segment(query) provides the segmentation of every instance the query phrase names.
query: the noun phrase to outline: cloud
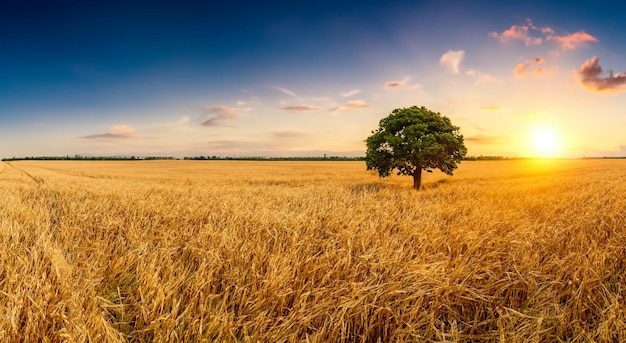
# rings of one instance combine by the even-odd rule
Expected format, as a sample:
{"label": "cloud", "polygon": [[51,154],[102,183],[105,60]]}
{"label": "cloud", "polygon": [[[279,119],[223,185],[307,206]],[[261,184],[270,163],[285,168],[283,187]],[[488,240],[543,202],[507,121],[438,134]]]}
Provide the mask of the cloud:
{"label": "cloud", "polygon": [[440,61],[439,59],[439,64],[447,69],[454,74],[459,74],[459,68],[460,64],[464,58],[465,52],[464,50],[452,51],[454,50],[449,50],[441,56]]}
{"label": "cloud", "polygon": [[465,74],[471,77],[475,78],[475,80],[474,85],[477,86],[484,83],[496,82],[498,79],[491,75],[486,73],[483,73],[479,71],[473,69],[469,69]]}
{"label": "cloud", "polygon": [[620,151],[626,151],[626,145],[619,145],[619,147],[618,147]]}
{"label": "cloud", "polygon": [[320,108],[315,106],[301,105],[297,106],[284,106],[278,109],[293,112],[309,112],[316,111],[320,110]]}
{"label": "cloud", "polygon": [[574,49],[582,45],[586,42],[598,42],[598,39],[590,35],[583,31],[572,34],[563,36],[552,35],[548,35],[547,40],[550,41],[554,41],[560,44],[561,48],[565,50],[569,50]]}
{"label": "cloud", "polygon": [[601,65],[600,67],[598,56],[594,56],[594,57],[585,61],[578,72],[579,81],[582,86],[594,92],[618,92],[626,90],[626,73],[613,73],[611,70],[608,77],[600,77],[603,72]]}
{"label": "cloud", "polygon": [[504,31],[500,34],[493,31],[489,33],[490,37],[498,39],[501,43],[505,43],[511,40],[520,40],[524,42],[526,46],[537,45],[541,44],[544,40],[542,38],[529,36],[529,29],[536,30],[537,28],[530,19],[527,19],[527,25],[512,25],[509,29]]}
{"label": "cloud", "polygon": [[351,101],[347,101],[346,105],[338,107],[331,109],[331,111],[336,112],[342,112],[353,111],[365,108],[372,106],[366,102],[362,100],[349,100]]}
{"label": "cloud", "polygon": [[535,57],[534,60],[527,60],[523,63],[517,64],[513,71],[515,77],[522,78],[529,76],[535,76],[554,75],[557,71],[556,67],[552,68],[547,71],[543,70],[541,66],[546,60],[540,57]]}
{"label": "cloud", "polygon": [[388,81],[383,84],[383,88],[388,89],[400,89],[404,88],[409,89],[416,89],[421,87],[421,85],[417,84],[409,84],[410,77],[406,77],[401,81]]}
{"label": "cloud", "polygon": [[218,106],[216,107],[206,107],[202,109],[205,114],[205,118],[201,125],[209,127],[218,126],[222,126],[224,122],[230,120],[238,118],[239,116],[234,109],[224,106]]}
{"label": "cloud", "polygon": [[284,139],[299,138],[308,136],[307,134],[299,131],[293,130],[283,130],[281,131],[275,131],[271,133],[272,137],[278,139]]}
{"label": "cloud", "polygon": [[540,75],[542,71],[541,67],[539,66],[545,61],[541,58],[537,57],[535,57],[534,62],[527,60],[523,63],[517,64],[513,72],[516,77],[524,77],[528,76],[529,72],[529,71],[533,66],[534,64],[535,68],[533,72],[534,75]]}
{"label": "cloud", "polygon": [[475,85],[479,85],[484,83],[488,83],[497,81],[498,80],[494,77],[488,74],[483,74],[477,78],[475,82]]}
{"label": "cloud", "polygon": [[503,108],[500,106],[483,106],[482,105],[481,110],[485,110],[490,111],[499,110]]}
{"label": "cloud", "polygon": [[503,136],[499,136],[481,135],[474,135],[476,136],[466,137],[463,139],[467,142],[468,142],[476,144],[482,144],[487,145],[500,144],[505,143],[507,137]]}
{"label": "cloud", "polygon": [[531,61],[527,60],[523,63],[519,64],[517,64],[513,72],[516,77],[526,77],[527,75],[527,70],[530,66],[531,68]]}
{"label": "cloud", "polygon": [[[539,45],[545,42],[555,42],[564,50],[569,50],[577,48],[584,45],[587,42],[598,42],[597,38],[583,31],[580,31],[572,34],[558,35],[554,29],[547,27],[542,27],[540,28],[534,25],[531,19],[527,19],[527,25],[513,25],[508,29],[499,34],[497,32],[493,31],[489,33],[490,37],[498,39],[501,43],[505,43],[511,40],[519,40],[524,42],[526,46]],[[536,32],[537,35],[532,35],[531,32]]]}
{"label": "cloud", "polygon": [[294,92],[288,89],[280,87],[275,87],[274,89],[279,91],[287,95],[294,96],[294,97],[297,96]]}
{"label": "cloud", "polygon": [[401,88],[405,86],[405,82],[401,81],[388,81],[386,82],[385,82],[383,87],[388,89],[395,88]]}
{"label": "cloud", "polygon": [[133,135],[135,130],[130,126],[122,124],[114,125],[114,126],[110,127],[109,132],[101,134],[96,134],[80,137],[84,139],[124,139],[137,138]]}
{"label": "cloud", "polygon": [[340,93],[342,97],[348,97],[353,96],[362,92],[362,90],[358,89],[353,89],[348,91]]}
{"label": "cloud", "polygon": [[173,130],[178,131],[186,131],[190,130],[189,124],[190,120],[190,117],[186,115],[182,115],[177,121],[171,122],[167,122],[155,123],[151,125],[156,131],[169,131]]}

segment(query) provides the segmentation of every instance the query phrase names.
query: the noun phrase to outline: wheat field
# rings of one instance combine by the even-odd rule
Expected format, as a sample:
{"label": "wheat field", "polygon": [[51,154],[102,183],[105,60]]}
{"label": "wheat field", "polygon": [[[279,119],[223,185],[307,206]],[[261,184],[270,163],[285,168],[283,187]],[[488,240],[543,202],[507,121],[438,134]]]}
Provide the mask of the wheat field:
{"label": "wheat field", "polygon": [[411,190],[412,178],[396,176],[384,179],[366,170],[363,162],[125,161],[21,161],[0,163],[0,340],[4,342],[392,342],[466,341],[547,342],[626,342],[626,160],[519,160],[463,162],[453,178],[436,172],[424,175],[422,191]]}

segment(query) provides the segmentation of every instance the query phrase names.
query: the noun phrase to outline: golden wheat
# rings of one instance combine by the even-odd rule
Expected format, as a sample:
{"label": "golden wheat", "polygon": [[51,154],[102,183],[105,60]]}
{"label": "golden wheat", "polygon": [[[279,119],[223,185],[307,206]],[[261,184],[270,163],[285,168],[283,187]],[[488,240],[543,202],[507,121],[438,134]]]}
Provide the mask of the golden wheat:
{"label": "golden wheat", "polygon": [[626,212],[626,160],[539,160],[521,161],[463,162],[453,178],[437,173],[424,175],[424,190],[414,192],[409,177],[378,178],[360,162],[283,162],[155,161],[111,162],[79,161],[13,162],[0,164],[0,337],[2,341],[134,342],[283,342],[470,341],[474,340],[531,341],[626,341]]}

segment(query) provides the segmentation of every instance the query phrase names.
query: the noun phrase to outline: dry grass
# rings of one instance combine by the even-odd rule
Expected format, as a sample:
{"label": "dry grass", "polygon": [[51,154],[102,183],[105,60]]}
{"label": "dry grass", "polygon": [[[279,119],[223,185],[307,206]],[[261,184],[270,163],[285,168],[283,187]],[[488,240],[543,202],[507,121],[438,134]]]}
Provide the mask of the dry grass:
{"label": "dry grass", "polygon": [[277,342],[478,341],[626,341],[626,196],[626,161],[528,161],[464,162],[453,178],[434,173],[424,176],[424,190],[414,193],[410,177],[377,178],[362,163],[141,161],[135,162],[0,162],[0,340],[7,342],[37,341],[106,342]]}

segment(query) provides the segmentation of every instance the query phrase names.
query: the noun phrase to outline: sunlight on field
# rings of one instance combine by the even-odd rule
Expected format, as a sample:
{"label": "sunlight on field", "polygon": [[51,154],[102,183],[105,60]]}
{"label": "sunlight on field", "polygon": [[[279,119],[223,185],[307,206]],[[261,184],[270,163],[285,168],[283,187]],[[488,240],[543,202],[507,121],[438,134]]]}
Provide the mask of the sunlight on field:
{"label": "sunlight on field", "polygon": [[438,173],[424,174],[423,191],[413,192],[411,177],[379,178],[360,162],[247,162],[191,161],[78,162],[61,161],[0,163],[0,337],[1,341],[214,342],[334,342],[503,340],[510,341],[626,341],[626,316],[623,303],[626,293],[626,160],[530,160],[526,161],[463,162],[453,177]]}

